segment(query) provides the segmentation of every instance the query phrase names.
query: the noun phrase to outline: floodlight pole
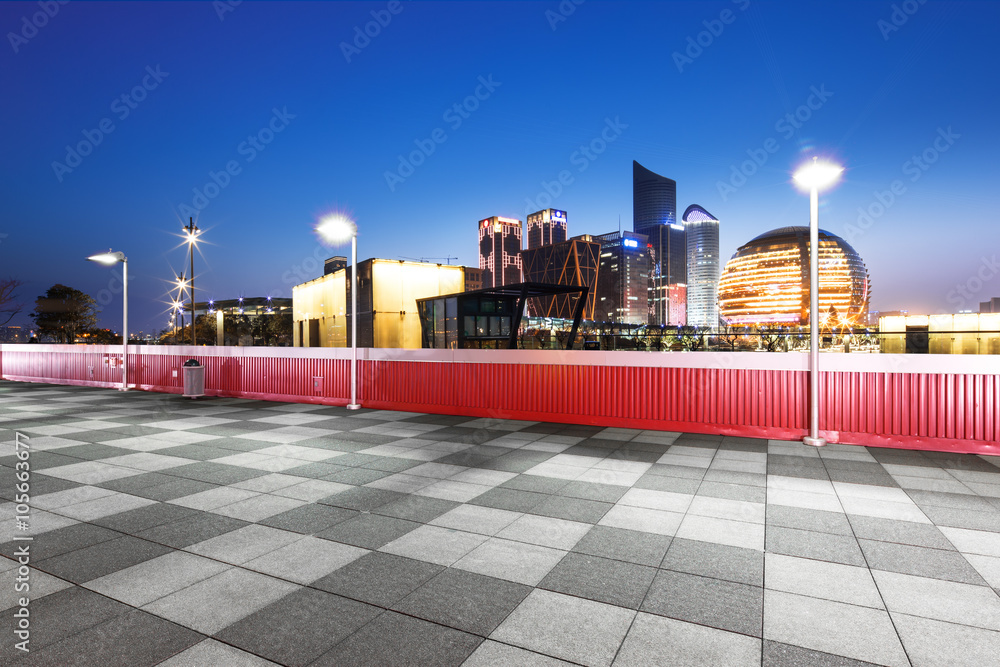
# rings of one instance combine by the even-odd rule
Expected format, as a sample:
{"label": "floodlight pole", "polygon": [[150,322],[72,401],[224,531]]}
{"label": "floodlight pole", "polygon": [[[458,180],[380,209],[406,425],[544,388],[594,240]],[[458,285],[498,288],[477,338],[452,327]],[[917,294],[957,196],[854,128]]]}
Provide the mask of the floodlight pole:
{"label": "floodlight pole", "polygon": [[810,336],[810,435],[803,438],[803,443],[808,445],[817,447],[826,445],[826,439],[819,437],[819,365],[818,332],[818,248],[819,241],[818,228],[818,186],[814,183],[810,189]]}
{"label": "floodlight pole", "polygon": [[189,217],[189,225],[183,228],[188,231],[188,240],[190,260],[190,282],[190,300],[192,315],[192,345],[196,347],[196,323],[195,300],[194,275],[193,254],[195,233],[199,231],[193,222],[193,217]]}
{"label": "floodlight pole", "polygon": [[128,390],[127,380],[128,354],[128,287],[127,264],[127,257],[123,257],[122,261],[123,265],[123,348],[122,371],[122,386],[120,390],[124,392]]}
{"label": "floodlight pole", "polygon": [[356,410],[361,407],[357,400],[357,290],[358,286],[357,245],[357,230],[352,234],[351,283],[351,342],[352,351],[350,372],[351,378],[351,397],[350,402],[346,407],[350,410]]}

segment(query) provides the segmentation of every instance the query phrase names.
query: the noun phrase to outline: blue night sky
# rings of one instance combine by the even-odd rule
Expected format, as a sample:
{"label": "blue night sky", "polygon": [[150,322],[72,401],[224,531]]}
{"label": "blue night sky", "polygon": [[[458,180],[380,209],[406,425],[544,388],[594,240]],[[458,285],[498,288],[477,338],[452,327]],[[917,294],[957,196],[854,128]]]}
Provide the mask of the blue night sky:
{"label": "blue night sky", "polygon": [[[723,261],[751,237],[780,226],[808,224],[808,197],[790,185],[790,171],[809,154],[829,155],[847,167],[843,181],[821,199],[820,226],[849,240],[869,266],[875,309],[954,313],[1000,293],[997,162],[1000,151],[996,80],[1000,2],[760,2],[551,2],[266,3],[67,3],[36,29],[24,23],[43,10],[36,2],[0,4],[3,155],[1,164],[0,274],[25,281],[20,297],[28,306],[53,283],[65,283],[104,301],[102,323],[117,328],[122,308],[112,271],[83,259],[110,246],[130,257],[130,330],[165,328],[167,281],[187,266],[177,233],[193,210],[207,242],[196,259],[198,297],[291,296],[291,286],[322,274],[320,259],[350,250],[322,248],[311,230],[319,215],[338,209],[350,211],[359,223],[359,257],[458,257],[458,263],[477,266],[476,221],[495,214],[523,219],[534,202],[568,211],[570,235],[631,228],[631,160],[678,182],[678,214],[696,202],[720,218]],[[386,25],[354,43],[374,12]]]}

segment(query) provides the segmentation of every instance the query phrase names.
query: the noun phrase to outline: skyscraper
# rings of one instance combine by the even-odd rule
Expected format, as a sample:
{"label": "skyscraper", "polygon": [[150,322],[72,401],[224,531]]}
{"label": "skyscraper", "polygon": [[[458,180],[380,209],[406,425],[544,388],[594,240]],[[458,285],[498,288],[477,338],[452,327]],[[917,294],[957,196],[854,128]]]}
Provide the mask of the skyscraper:
{"label": "skyscraper", "polygon": [[[524,281],[574,286],[587,286],[589,290],[583,312],[583,320],[595,320],[594,315],[601,244],[591,235],[582,235],[559,243],[547,244],[537,248],[522,251]],[[528,303],[529,316],[572,319],[578,296],[568,294],[529,298]]]}
{"label": "skyscraper", "polygon": [[699,205],[691,205],[684,212],[683,219],[687,240],[687,325],[714,328],[719,325],[719,314],[717,296],[719,276],[719,221]]}
{"label": "skyscraper", "polygon": [[652,172],[633,160],[633,229],[637,233],[646,235],[654,251],[654,264],[651,268],[651,289],[650,298],[654,324],[667,325],[684,324],[673,320],[670,314],[679,312],[678,308],[670,306],[671,286],[687,283],[687,248],[684,226],[678,223],[676,212],[676,181]]}
{"label": "skyscraper", "polygon": [[545,245],[564,242],[567,238],[567,212],[553,209],[546,209],[528,215],[526,221],[526,242],[525,249],[535,249]]}
{"label": "skyscraper", "polygon": [[522,259],[520,254],[521,246],[522,224],[520,220],[496,216],[479,221],[479,266],[483,271],[483,288],[497,287],[521,282]]}
{"label": "skyscraper", "polygon": [[650,305],[649,300],[650,278],[653,250],[645,235],[627,231],[609,233],[592,237],[601,243],[594,320],[601,321],[640,324],[650,324]]}

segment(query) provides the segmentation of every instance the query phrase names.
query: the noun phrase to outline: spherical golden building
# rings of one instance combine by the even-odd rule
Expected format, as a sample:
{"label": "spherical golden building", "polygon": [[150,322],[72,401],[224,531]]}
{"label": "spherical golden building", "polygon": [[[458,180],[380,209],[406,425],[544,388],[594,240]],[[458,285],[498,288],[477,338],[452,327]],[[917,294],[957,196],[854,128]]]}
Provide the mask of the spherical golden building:
{"label": "spherical golden building", "polygon": [[[719,282],[718,297],[721,318],[731,325],[753,325],[757,324],[803,326],[809,323],[810,290],[809,267],[809,226],[777,228],[756,237],[739,248],[726,265]],[[866,319],[870,297],[870,280],[866,267],[857,252],[843,238],[819,229],[818,267],[819,281],[819,312],[821,323],[836,326],[862,325]]]}

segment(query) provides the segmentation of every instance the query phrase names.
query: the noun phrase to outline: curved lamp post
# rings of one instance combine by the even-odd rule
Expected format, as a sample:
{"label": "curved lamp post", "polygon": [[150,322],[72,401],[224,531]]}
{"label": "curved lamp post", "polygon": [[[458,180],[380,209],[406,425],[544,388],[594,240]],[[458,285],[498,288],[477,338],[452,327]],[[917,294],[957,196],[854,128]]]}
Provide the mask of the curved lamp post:
{"label": "curved lamp post", "polygon": [[185,242],[188,244],[190,260],[190,295],[192,331],[192,345],[196,345],[196,320],[195,301],[193,253],[196,246],[198,237],[201,232],[193,222],[193,217],[189,217],[189,225],[183,228],[186,234]]}
{"label": "curved lamp post", "polygon": [[123,334],[122,385],[119,391],[127,391],[128,313],[127,272],[127,258],[123,252],[114,252],[109,249],[109,252],[92,255],[86,259],[97,262],[107,266],[111,266],[119,262],[123,262]]}
{"label": "curved lamp post", "polygon": [[799,168],[794,174],[794,179],[800,187],[810,192],[810,355],[810,435],[803,438],[803,444],[818,447],[826,445],[827,441],[819,436],[819,388],[818,315],[818,191],[833,184],[843,171],[842,167],[831,163],[820,162],[814,157],[812,161]]}
{"label": "curved lamp post", "polygon": [[350,402],[346,407],[350,410],[356,410],[361,407],[357,400],[357,279],[357,224],[346,216],[339,214],[334,214],[325,217],[319,221],[315,229],[320,238],[330,245],[338,245],[350,238],[352,247],[351,260],[351,346],[352,350],[350,374],[351,378],[351,393]]}

